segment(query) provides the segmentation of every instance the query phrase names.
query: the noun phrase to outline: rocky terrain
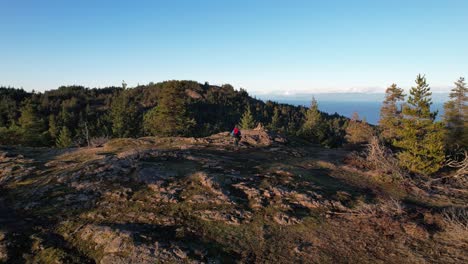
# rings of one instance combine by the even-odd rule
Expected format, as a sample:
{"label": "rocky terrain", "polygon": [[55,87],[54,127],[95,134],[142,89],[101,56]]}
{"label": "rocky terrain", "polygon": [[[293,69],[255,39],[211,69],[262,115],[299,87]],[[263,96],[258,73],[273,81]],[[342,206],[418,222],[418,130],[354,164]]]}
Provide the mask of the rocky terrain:
{"label": "rocky terrain", "polygon": [[338,149],[326,149],[295,140],[290,140],[261,130],[244,131],[240,147],[234,147],[227,132],[204,138],[148,138],[111,140],[102,147],[59,150],[44,148],[0,148],[0,262],[11,263],[298,263],[468,263],[468,233],[466,211],[467,191],[462,189],[455,195],[426,190],[408,182],[394,182],[344,164],[343,160],[349,151]]}

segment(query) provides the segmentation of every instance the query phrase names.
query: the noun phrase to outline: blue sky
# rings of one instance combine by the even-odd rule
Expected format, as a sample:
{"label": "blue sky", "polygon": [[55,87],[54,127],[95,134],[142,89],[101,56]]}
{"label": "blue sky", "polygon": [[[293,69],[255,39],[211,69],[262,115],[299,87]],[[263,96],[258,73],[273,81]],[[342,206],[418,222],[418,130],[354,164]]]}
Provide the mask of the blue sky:
{"label": "blue sky", "polygon": [[230,83],[236,87],[243,87],[253,94],[275,93],[279,94],[312,92],[383,91],[393,81],[405,88],[411,87],[418,72],[426,75],[434,91],[447,90],[459,76],[468,77],[468,0],[384,1],[207,1],[158,1],[40,0],[0,0],[0,84],[42,91],[64,85],[79,84],[92,87],[119,85],[123,79],[130,85],[173,79],[187,79],[216,84]]}

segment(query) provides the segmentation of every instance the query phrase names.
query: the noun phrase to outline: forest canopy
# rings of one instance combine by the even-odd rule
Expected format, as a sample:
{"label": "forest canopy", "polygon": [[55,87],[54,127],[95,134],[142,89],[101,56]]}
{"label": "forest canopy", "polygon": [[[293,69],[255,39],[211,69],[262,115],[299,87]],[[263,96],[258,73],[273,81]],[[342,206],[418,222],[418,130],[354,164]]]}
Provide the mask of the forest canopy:
{"label": "forest canopy", "polygon": [[[13,88],[0,88],[0,144],[36,146],[50,146],[65,147],[86,145],[88,138],[98,138],[156,136],[188,136],[199,137],[230,130],[235,124],[241,124],[242,117],[247,115],[251,126],[261,123],[275,131],[296,136],[301,135],[301,131],[308,108],[283,104],[270,101],[264,102],[251,97],[244,89],[236,90],[229,84],[218,86],[190,81],[166,81],[159,83],[151,83],[127,89],[123,87],[109,87],[101,89],[78,86],[64,86],[43,93],[31,92]],[[326,141],[322,142],[324,146],[335,147],[344,143],[344,135],[347,118],[337,115],[320,114],[325,121],[323,125]]]}

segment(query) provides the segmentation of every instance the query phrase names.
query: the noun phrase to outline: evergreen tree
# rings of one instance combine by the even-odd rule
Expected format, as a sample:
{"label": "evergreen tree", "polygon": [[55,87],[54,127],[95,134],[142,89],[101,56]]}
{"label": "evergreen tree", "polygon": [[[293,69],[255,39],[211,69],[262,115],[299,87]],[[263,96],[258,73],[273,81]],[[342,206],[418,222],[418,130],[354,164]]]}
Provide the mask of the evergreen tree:
{"label": "evergreen tree", "polygon": [[55,139],[58,135],[58,129],[56,121],[56,117],[52,114],[50,116],[49,114],[49,119],[48,126],[49,126],[48,130],[50,138]]}
{"label": "evergreen tree", "polygon": [[336,118],[332,118],[334,119],[324,120],[318,131],[318,135],[319,141],[321,145],[328,148],[337,147],[341,146],[344,142],[346,133],[345,129],[348,123],[346,119]]}
{"label": "evergreen tree", "polygon": [[367,143],[373,135],[373,130],[371,126],[367,123],[365,119],[361,121],[357,112],[354,112],[352,117],[346,129],[346,134],[345,139],[346,139],[348,143],[355,144],[357,145]]}
{"label": "evergreen tree", "polygon": [[411,171],[417,173],[424,175],[428,175],[437,172],[441,167],[445,157],[444,148],[444,130],[441,122],[434,122],[437,112],[430,112],[431,100],[431,94],[429,85],[427,84],[425,76],[418,75],[416,79],[416,86],[411,88],[407,102],[403,107],[402,115],[403,113],[402,125],[399,129],[397,134],[398,138],[393,144],[402,150],[398,154],[398,158],[401,165]]}
{"label": "evergreen tree", "polygon": [[274,113],[272,117],[271,121],[268,127],[270,130],[274,131],[278,131],[280,128],[280,112],[278,108],[276,106],[274,109]]}
{"label": "evergreen tree", "polygon": [[45,126],[43,121],[40,117],[38,113],[35,105],[34,105],[29,101],[21,108],[21,115],[18,121],[21,129],[22,139],[23,143],[27,145],[35,146],[39,146],[44,144],[44,138]]}
{"label": "evergreen tree", "polygon": [[127,137],[134,137],[138,136],[139,126],[138,114],[138,110],[135,104],[130,101],[125,91],[124,91],[118,95],[114,99],[111,104],[110,111],[110,117],[112,124],[112,133],[114,137],[120,137],[118,138]]}
{"label": "evergreen tree", "polygon": [[250,106],[247,106],[247,107],[241,119],[240,123],[240,127],[243,129],[251,129],[255,128],[256,123],[251,111]]}
{"label": "evergreen tree", "polygon": [[71,115],[68,110],[65,104],[62,101],[62,108],[59,114],[57,122],[59,127],[67,126],[67,127],[72,125],[71,123],[72,119]]}
{"label": "evergreen tree", "polygon": [[319,136],[321,128],[322,120],[322,116],[319,110],[318,109],[318,104],[315,98],[312,98],[311,106],[310,107],[307,111],[305,115],[305,121],[303,125],[302,124],[301,134],[306,138],[314,142],[318,142],[320,141]]}
{"label": "evergreen tree", "polygon": [[78,145],[82,145],[86,144],[89,148],[90,144],[90,138],[87,119],[86,112],[81,112],[79,116],[79,120],[77,128],[75,129],[76,133],[75,138],[74,136],[75,141]]}
{"label": "evergreen tree", "polygon": [[102,115],[97,118],[96,122],[95,126],[94,124],[93,136],[104,137],[110,137],[112,133],[112,123],[111,123],[109,115],[105,114],[107,115]]}
{"label": "evergreen tree", "polygon": [[187,106],[184,97],[184,92],[175,85],[167,85],[162,90],[158,103],[159,104],[144,115],[144,129],[146,134],[156,136],[184,136],[189,134],[191,128],[195,126],[196,123],[194,119],[190,118],[187,111]]}
{"label": "evergreen tree", "polygon": [[396,84],[392,84],[391,86],[386,89],[386,94],[380,111],[380,115],[379,126],[381,131],[381,135],[383,139],[387,142],[391,142],[396,139],[398,130],[401,125],[401,110],[398,109],[398,102],[404,101],[403,89],[399,88]]}
{"label": "evergreen tree", "polygon": [[8,128],[4,127],[0,127],[0,145],[14,145],[21,144],[22,138],[22,131],[20,127],[15,124],[13,124]]}
{"label": "evergreen tree", "polygon": [[467,96],[468,88],[463,77],[459,77],[461,78],[455,83],[455,87],[451,91],[449,96],[450,100],[444,104],[444,116],[443,118],[447,131],[446,141],[448,146],[452,147],[457,145],[462,148],[466,148],[468,145],[468,98]]}
{"label": "evergreen tree", "polygon": [[72,146],[72,138],[70,130],[65,126],[63,126],[56,140],[56,146],[60,148],[67,148]]}

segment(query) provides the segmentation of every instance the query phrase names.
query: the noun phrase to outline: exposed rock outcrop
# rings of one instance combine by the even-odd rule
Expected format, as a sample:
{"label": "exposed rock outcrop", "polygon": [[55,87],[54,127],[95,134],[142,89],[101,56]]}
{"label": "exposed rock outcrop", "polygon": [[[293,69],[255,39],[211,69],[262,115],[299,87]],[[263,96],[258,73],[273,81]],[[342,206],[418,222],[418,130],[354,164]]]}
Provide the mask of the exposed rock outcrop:
{"label": "exposed rock outcrop", "polygon": [[[67,149],[63,151],[40,149],[31,152],[19,148],[0,152],[0,201],[9,202],[0,212],[0,263],[11,256],[39,264],[45,259],[50,263],[166,263],[283,262],[316,263],[345,261],[385,262],[390,255],[393,262],[420,262],[423,256],[432,262],[461,263],[468,261],[464,239],[466,231],[455,222],[445,229],[446,221],[437,211],[413,203],[409,209],[402,204],[404,195],[414,200],[418,193],[405,194],[401,185],[375,182],[356,170],[351,171],[339,164],[346,150],[327,150],[294,142],[290,144],[281,136],[260,127],[252,130],[243,130],[240,148],[235,148],[228,132],[218,134],[203,138],[167,138],[113,139],[100,148]],[[424,204],[442,204],[447,201],[458,203],[451,196],[441,201],[424,200]],[[429,244],[434,253],[424,251]],[[387,202],[391,196],[399,202]],[[423,199],[434,199],[434,196],[426,195]],[[463,200],[456,205],[464,207]]]}

